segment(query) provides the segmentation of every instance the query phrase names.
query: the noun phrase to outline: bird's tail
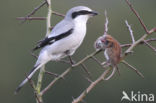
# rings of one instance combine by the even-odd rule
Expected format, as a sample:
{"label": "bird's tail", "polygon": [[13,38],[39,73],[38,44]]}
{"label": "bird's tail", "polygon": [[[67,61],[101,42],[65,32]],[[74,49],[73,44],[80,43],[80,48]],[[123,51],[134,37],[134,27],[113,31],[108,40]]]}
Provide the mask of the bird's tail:
{"label": "bird's tail", "polygon": [[42,68],[40,67],[44,65],[42,64],[41,64],[34,66],[34,67],[30,72],[26,79],[22,81],[20,85],[16,88],[15,93],[16,94],[20,91],[24,84],[26,84],[28,81],[39,68]]}

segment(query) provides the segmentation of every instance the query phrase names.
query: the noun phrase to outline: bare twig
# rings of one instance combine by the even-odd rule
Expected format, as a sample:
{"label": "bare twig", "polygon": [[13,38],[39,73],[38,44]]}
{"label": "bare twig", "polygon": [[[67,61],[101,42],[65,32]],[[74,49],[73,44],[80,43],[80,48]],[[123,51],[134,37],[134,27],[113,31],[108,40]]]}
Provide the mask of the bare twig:
{"label": "bare twig", "polygon": [[[156,41],[156,38],[151,38],[144,41],[149,42]],[[155,30],[155,32],[156,32],[156,31]]]}
{"label": "bare twig", "polygon": [[156,27],[152,28],[149,32],[149,34],[153,34],[151,33],[156,32]]}
{"label": "bare twig", "polygon": [[84,76],[87,81],[91,83],[94,82],[89,78]]}
{"label": "bare twig", "polygon": [[30,79],[32,78],[28,78],[27,74],[26,77],[27,78],[29,83],[32,88],[33,88],[35,97],[38,102],[38,103],[42,103],[43,101],[39,99],[35,86],[34,82]]}
{"label": "bare twig", "polygon": [[99,76],[101,77],[98,78],[87,87],[89,88],[87,88],[82,92],[80,96],[73,100],[72,103],[77,103],[81,102],[86,95],[98,84],[105,79],[105,78],[110,71],[111,69],[110,68],[106,70]]}
{"label": "bare twig", "polygon": [[[36,96],[35,94],[38,103],[42,103],[39,101],[43,101],[42,99],[42,95],[46,92],[59,80],[65,77],[71,70],[80,65],[83,65],[84,62],[91,58],[97,62],[97,63],[101,65],[101,61],[100,63],[94,56],[100,52],[102,50],[98,50],[85,57],[78,62],[73,65],[65,70],[62,74],[56,76],[53,81],[51,81],[49,85],[41,91],[41,87],[43,76],[44,72],[45,74],[45,70],[44,65],[40,70],[40,74],[39,72],[38,80],[36,88],[34,86],[33,88],[36,92]],[[48,36],[51,30],[51,26],[50,22],[51,14],[53,14],[59,16],[64,17],[64,15],[60,13],[52,11],[51,8],[51,0],[45,0],[45,1],[31,12],[27,17],[24,18],[16,18],[21,20],[23,19],[24,21],[27,20],[37,20],[42,19],[47,20],[47,31],[46,36]],[[128,53],[132,51],[134,47],[135,47],[140,44],[148,44],[149,48],[151,45],[147,42],[156,41],[156,38],[149,39],[145,40],[148,35],[149,34],[153,34],[151,33],[156,32],[156,28],[154,28],[149,31],[141,19],[139,15],[133,7],[128,0],[126,0],[127,4],[129,5],[131,9],[137,17],[139,21],[143,27],[146,32],[141,38],[136,41],[134,40],[134,36],[131,34],[133,34],[129,24],[127,21],[127,25],[129,29],[132,39],[133,43],[131,44],[125,44],[121,45],[122,48],[126,47],[130,47],[124,52],[127,53]],[[82,99],[98,84],[103,80],[105,80],[109,79],[113,76],[115,71],[113,71],[111,75],[107,77],[108,73],[110,73],[111,69],[112,68],[108,68],[94,81],[92,81],[88,79],[88,82],[89,80],[91,84],[82,92],[80,96],[75,99],[74,99],[72,103],[77,103],[84,100]],[[33,15],[34,15],[36,11],[44,5],[45,5],[44,2],[48,4],[48,13],[47,18],[41,17],[29,17]],[[105,10],[105,16],[106,18],[104,30],[104,34],[106,34],[108,31],[108,20],[107,13]],[[135,70],[136,73],[142,77],[144,76],[135,68],[129,64],[124,63],[132,69]],[[110,64],[107,63],[105,67],[109,66]],[[152,48],[153,50],[155,49],[153,48]]]}
{"label": "bare twig", "polygon": [[100,66],[101,64],[101,62],[94,56],[91,58],[98,63]]}
{"label": "bare twig", "polygon": [[60,76],[58,74],[47,71],[45,71],[45,73],[51,75],[55,77],[56,77]]}
{"label": "bare twig", "polygon": [[51,0],[46,0],[48,5],[48,9],[47,20],[47,30],[46,37],[50,34],[51,30],[50,31],[51,25],[51,19],[52,13]]}
{"label": "bare twig", "polygon": [[[129,47],[133,44],[121,44],[121,46],[122,48]],[[148,42],[151,42],[156,41],[156,38],[151,38],[144,41]],[[143,44],[145,42],[141,42],[138,44]]]}
{"label": "bare twig", "polygon": [[[142,37],[135,42],[125,51],[125,55],[130,52],[131,52],[131,50],[139,44],[141,43],[147,38],[148,34],[144,34]],[[152,34],[154,32],[156,31],[154,31],[149,33]],[[152,31],[151,29],[150,31]]]}
{"label": "bare twig", "polygon": [[155,48],[150,44],[146,41],[144,39],[144,43],[156,53],[156,48]]}
{"label": "bare twig", "polygon": [[[129,2],[128,0],[126,0],[126,1],[130,7],[133,12],[134,12],[141,24],[145,30],[147,34],[143,35],[141,38],[136,41],[134,40],[133,44],[126,44],[122,45],[122,49],[124,47],[129,47],[125,52],[125,54],[131,52],[133,48],[137,46],[138,44],[142,44],[143,40],[145,40],[145,39],[148,35],[150,33],[150,34],[156,31],[155,28],[149,31],[151,31],[151,32],[148,31],[146,27],[138,14]],[[88,87],[88,88],[81,93],[80,96],[75,99],[74,99],[72,103],[78,103],[83,100],[83,99],[89,92],[91,90],[104,78],[101,78],[105,76],[106,76],[107,72],[104,76],[104,74],[105,72],[101,75],[103,75],[102,77],[100,76],[97,78],[96,82],[92,82]],[[135,70],[136,73],[142,77],[144,76],[136,69],[132,66],[128,64],[126,65],[128,66],[132,69]],[[148,42],[153,40],[151,39],[152,40],[148,40]],[[110,70],[112,69],[108,69],[106,70]],[[113,71],[112,74],[114,74]],[[123,57],[124,58],[126,55]]]}
{"label": "bare twig", "polygon": [[140,72],[134,67],[124,60],[121,62],[136,72],[140,77],[144,78],[143,74]]}
{"label": "bare twig", "polygon": [[40,94],[42,95],[46,93],[44,92],[47,92],[56,82],[62,78],[64,78],[64,76],[68,74],[71,70],[72,68],[71,67],[69,68],[60,75],[57,77],[51,82],[50,83],[47,87],[42,90]]}
{"label": "bare twig", "polygon": [[[40,5],[35,8],[34,9],[34,10],[25,17],[18,17],[15,19],[19,20],[23,20],[22,23],[23,23],[27,20],[46,20],[46,18],[44,17],[30,17],[33,15],[42,7],[46,4],[48,4],[49,7],[48,1],[46,0],[44,0]],[[65,15],[57,12],[55,11],[51,12],[55,15],[62,17],[66,16]]]}
{"label": "bare twig", "polygon": [[[91,74],[88,70],[88,69],[84,63],[81,64],[81,65],[83,69],[87,74],[90,78],[91,76]],[[70,61],[71,66],[72,65],[76,63],[71,57],[72,56],[68,56]]]}
{"label": "bare twig", "polygon": [[91,74],[88,69],[86,65],[83,63],[81,65],[83,69],[87,74],[91,79]]}
{"label": "bare twig", "polygon": [[28,14],[22,22],[23,24],[27,19],[28,18],[33,15],[42,7],[47,3],[46,0],[38,6],[29,14]]}
{"label": "bare twig", "polygon": [[46,93],[44,92],[46,92],[59,80],[67,75],[73,68],[78,66],[85,62],[85,61],[89,59],[93,56],[99,53],[100,51],[101,53],[101,50],[97,50],[99,51],[96,51],[87,56],[75,64],[71,66],[73,67],[70,67],[67,69],[61,74],[52,81],[47,87],[42,90],[40,94],[42,95]]}
{"label": "bare twig", "polygon": [[130,25],[129,25],[127,20],[125,20],[125,22],[129,30],[132,41],[133,44],[135,41],[133,33],[133,30],[132,30]]}
{"label": "bare twig", "polygon": [[[145,40],[146,37],[148,36],[149,32],[142,20],[137,12],[133,7],[131,3],[127,0],[126,1],[132,11],[136,16],[144,29],[145,30],[147,34],[145,34],[139,39],[135,42],[132,44],[134,45],[132,45],[126,50],[125,55],[130,52],[131,52],[131,51],[135,46],[136,48],[136,45]],[[151,33],[153,33],[152,31]],[[150,29],[150,31],[151,31],[151,30]]]}
{"label": "bare twig", "polygon": [[128,1],[130,0],[126,0],[127,3],[134,14],[135,14],[139,21],[142,26],[147,34],[149,34],[149,32],[147,28],[141,18],[137,12],[133,7],[133,5]]}
{"label": "bare twig", "polygon": [[44,17],[18,17],[15,19],[20,20],[46,20],[46,18]]}
{"label": "bare twig", "polygon": [[[29,16],[29,15],[25,17],[18,17],[15,19],[20,20],[25,20],[22,22],[25,22],[27,20],[46,20],[48,18],[44,17],[29,17],[32,16],[32,15]],[[54,11],[52,11],[52,14],[57,15],[55,16],[65,17],[65,15],[61,13]]]}
{"label": "bare twig", "polygon": [[[37,94],[40,95],[39,99],[43,101],[42,96],[41,94],[40,96],[41,92],[41,88],[42,84],[43,76],[45,72],[45,65],[44,65],[40,68],[40,72],[38,76],[37,87],[36,85]],[[47,20],[47,27],[46,36],[48,36],[50,34],[51,30],[50,31],[51,25],[51,19],[52,11],[51,4],[51,0],[46,0],[46,3],[48,3],[48,7]]]}
{"label": "bare twig", "polygon": [[55,11],[51,12],[55,15],[62,17],[65,17],[65,15],[61,13]]}
{"label": "bare twig", "polygon": [[104,12],[106,20],[104,26],[104,35],[106,35],[108,31],[108,23],[109,23],[107,15],[107,11],[105,9],[105,14]]}
{"label": "bare twig", "polygon": [[[103,65],[105,64],[103,64],[94,56],[91,57],[91,58],[104,69],[106,69]],[[106,62],[105,61],[105,63],[106,63]]]}

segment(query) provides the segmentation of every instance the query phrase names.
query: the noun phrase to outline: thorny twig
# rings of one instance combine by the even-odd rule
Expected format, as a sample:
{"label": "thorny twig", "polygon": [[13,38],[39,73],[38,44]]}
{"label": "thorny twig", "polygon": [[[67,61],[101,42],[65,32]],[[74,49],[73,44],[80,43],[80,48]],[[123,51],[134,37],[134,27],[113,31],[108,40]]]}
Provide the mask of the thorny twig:
{"label": "thorny twig", "polygon": [[34,94],[36,99],[38,103],[42,103],[42,102],[39,98],[36,90],[34,82],[30,79],[32,78],[28,78],[27,74],[26,77],[27,78],[30,85],[34,91]]}
{"label": "thorny twig", "polygon": [[29,14],[28,14],[22,22],[23,24],[27,19],[28,18],[33,15],[42,7],[47,3],[46,0],[38,6]]}
{"label": "thorny twig", "polygon": [[152,32],[156,32],[156,28],[152,28],[149,32],[148,30],[144,23],[137,12],[133,7],[131,3],[127,0],[125,0],[134,14],[135,14],[139,21],[142,26],[146,32],[148,34],[145,34],[139,39],[134,43],[126,50],[125,55],[127,55],[127,53],[132,52],[130,51],[140,43],[145,40],[148,35],[154,33]]}
{"label": "thorny twig", "polygon": [[51,12],[55,15],[62,17],[65,17],[65,15],[61,13],[55,11]]}
{"label": "thorny twig", "polygon": [[[152,38],[145,40],[145,41],[149,43],[150,42],[156,41],[156,38]],[[129,47],[133,44],[122,44],[121,46],[122,48]],[[141,42],[138,44],[143,44],[145,42]]]}
{"label": "thorny twig", "polygon": [[91,74],[88,70],[87,66],[83,63],[81,65],[83,69],[87,74],[91,79]]}
{"label": "thorny twig", "polygon": [[[156,32],[156,28],[154,28],[149,31],[148,30],[145,25],[141,19],[139,15],[133,7],[128,0],[126,0],[127,3],[131,9],[137,17],[139,21],[143,27],[147,34],[143,35],[140,39],[136,40],[138,41],[132,40],[136,42],[133,43],[131,44],[125,44],[121,45],[122,48],[126,47],[130,47],[125,51],[125,54],[129,52],[135,47],[139,44],[145,44],[145,42],[147,46],[147,43],[152,41],[156,41],[156,38],[153,38],[145,40],[145,39],[148,35],[149,34],[153,34],[151,33]],[[91,58],[96,61],[99,65],[101,65],[99,61],[95,60],[94,56],[99,53],[101,52],[101,50],[97,50],[99,51],[96,51],[85,57],[78,62],[76,63],[72,66],[68,68],[61,74],[55,77],[53,81],[45,88],[41,91],[40,90],[37,92],[37,96],[43,97],[41,96],[46,92],[59,80],[63,78],[73,69],[78,66],[83,64],[86,61]],[[110,72],[111,68],[109,68],[107,69],[94,81],[90,81],[91,84],[82,92],[80,96],[75,99],[74,99],[72,103],[77,103],[84,100],[82,99],[98,84],[105,79],[108,73]],[[39,9],[48,2],[46,1],[48,0],[45,0],[43,3],[36,8],[29,14],[27,15],[29,16],[25,17],[24,21],[27,20],[35,20],[39,19],[43,20],[47,19],[43,17],[29,17],[31,16]],[[106,22],[105,23],[104,34],[107,33],[108,29],[108,21],[107,12],[105,11]],[[53,11],[51,12],[55,15],[57,15],[63,17],[64,17],[64,15]],[[47,30],[48,30],[50,30],[49,28],[51,27],[48,23],[47,26],[48,24]],[[21,20],[24,18],[16,18]],[[105,67],[109,66],[108,63]],[[47,36],[48,34],[49,31],[47,32]],[[51,16],[52,15],[48,16],[51,17]],[[49,17],[48,20],[50,20]],[[33,89],[36,90],[36,88]],[[35,98],[38,99],[38,97]],[[40,103],[39,100],[38,103]],[[52,4],[47,4],[50,5]],[[133,69],[135,70],[134,67]]]}
{"label": "thorny twig", "polygon": [[136,10],[132,7],[134,6],[128,1],[130,0],[125,0],[129,6],[132,12],[135,14],[139,21],[142,26],[147,34],[149,34],[149,32],[143,21]]}
{"label": "thorny twig", "polygon": [[134,67],[124,60],[122,60],[121,63],[125,64],[127,66],[131,69],[135,71],[137,74],[143,78],[144,78],[143,74],[140,72]]}
{"label": "thorny twig", "polygon": [[55,73],[47,71],[45,71],[45,73],[55,77],[58,77],[59,75]]}
{"label": "thorny twig", "polygon": [[20,20],[46,20],[46,17],[18,17],[15,19]]}
{"label": "thorny twig", "polygon": [[104,35],[106,35],[108,31],[108,23],[109,23],[107,15],[107,11],[105,9],[105,14],[104,12],[105,16],[106,19],[104,20],[106,20],[104,26]]}
{"label": "thorny twig", "polygon": [[[47,1],[48,0],[44,0],[44,2],[40,4],[40,5],[35,8],[34,9],[34,10],[25,17],[19,17],[15,18],[18,20],[22,20],[22,24],[23,23],[27,20],[46,20],[46,17],[30,17],[33,15],[42,7],[46,4],[48,4]],[[55,11],[51,12],[55,15],[62,17],[66,16],[65,15],[61,13]]]}
{"label": "thorny twig", "polygon": [[145,40],[144,39],[144,43],[156,53],[156,48],[155,48],[151,45]]}
{"label": "thorny twig", "polygon": [[100,66],[101,64],[101,62],[94,56],[91,58],[98,63]]}
{"label": "thorny twig", "polygon": [[80,95],[80,96],[73,100],[72,103],[78,103],[83,100],[83,99],[95,86],[105,79],[105,78],[110,71],[111,69],[110,68],[108,69],[104,72],[93,82],[88,86],[88,88],[83,91]]}
{"label": "thorny twig", "polygon": [[132,30],[130,25],[129,25],[127,20],[125,20],[125,22],[129,30],[132,41],[133,44],[135,41],[133,33],[133,30]]}
{"label": "thorny twig", "polygon": [[[41,89],[43,78],[43,76],[45,72],[45,65],[43,65],[40,69],[39,76],[38,74],[38,79],[36,87],[37,93],[39,96],[39,98],[42,102],[43,100],[43,98],[41,94],[39,93],[41,93]],[[51,25],[51,19],[52,11],[51,4],[51,0],[46,0],[46,2],[48,5],[48,10],[46,22],[47,26],[46,29],[47,27],[46,36],[45,34],[46,37],[50,34],[51,30],[50,31]]]}
{"label": "thorny twig", "polygon": [[[97,54],[101,52],[100,50],[95,52],[94,52],[89,55],[86,57],[82,59],[78,62],[75,64],[76,65],[72,67],[74,68],[70,67],[67,69],[61,74],[52,81],[44,90],[43,89],[41,93],[42,95],[46,92],[59,80],[63,78],[73,69],[77,66],[78,66],[82,63],[90,58],[92,58]],[[133,44],[122,44],[121,46],[122,48],[129,47]],[[148,42],[156,41],[156,38],[152,38],[150,39],[145,40]],[[138,44],[143,44],[141,42]]]}
{"label": "thorny twig", "polygon": [[71,70],[80,65],[89,59],[93,56],[99,53],[101,50],[97,50],[99,51],[96,51],[85,57],[81,60],[73,65],[72,66],[72,67],[67,68],[64,72],[54,79],[47,87],[42,90],[40,94],[42,95],[46,93],[44,92],[46,92],[59,80],[67,75]]}
{"label": "thorny twig", "polygon": [[[142,42],[146,38],[148,34],[150,34],[154,32],[156,32],[155,28],[151,29],[152,30],[149,30],[153,32],[149,32],[141,19],[139,15],[133,7],[128,0],[126,0],[126,1],[130,7],[133,12],[134,12],[141,24],[145,30],[147,34],[143,35],[140,39],[136,41],[132,44],[128,45],[127,46],[131,46],[125,51],[125,55],[126,54],[132,51],[132,49]],[[88,88],[83,91],[80,95],[81,96],[79,96],[75,99],[71,102],[73,103],[78,103],[83,100],[83,99],[96,85],[105,78],[105,76],[110,72],[108,70],[111,70],[109,69],[107,69],[107,73],[106,71],[93,82],[88,86]],[[126,63],[126,65],[130,67],[131,69],[135,70],[137,74],[143,77],[143,75],[137,70],[132,66]],[[127,45],[123,45],[123,47],[127,47],[125,46]],[[126,55],[123,57],[124,58]]]}

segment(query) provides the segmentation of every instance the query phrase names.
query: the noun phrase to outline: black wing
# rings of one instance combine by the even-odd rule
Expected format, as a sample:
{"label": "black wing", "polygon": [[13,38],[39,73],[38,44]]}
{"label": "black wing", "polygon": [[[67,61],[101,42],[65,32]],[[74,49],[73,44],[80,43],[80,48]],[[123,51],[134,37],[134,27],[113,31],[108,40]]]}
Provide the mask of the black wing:
{"label": "black wing", "polygon": [[72,35],[73,29],[73,28],[69,30],[68,31],[54,37],[50,37],[50,38],[47,37],[39,42],[35,48],[34,47],[32,51],[34,51],[47,45],[53,44],[54,42],[64,38],[70,35],[71,33]]}

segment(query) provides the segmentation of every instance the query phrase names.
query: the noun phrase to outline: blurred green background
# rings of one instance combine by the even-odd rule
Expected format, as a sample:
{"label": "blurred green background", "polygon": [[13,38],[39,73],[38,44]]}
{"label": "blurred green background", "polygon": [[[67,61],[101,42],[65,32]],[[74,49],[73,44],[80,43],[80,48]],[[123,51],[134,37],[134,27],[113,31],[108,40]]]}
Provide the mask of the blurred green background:
{"label": "blurred green background", "polygon": [[[2,0],[0,4],[0,45],[1,49],[0,58],[0,63],[1,67],[0,72],[0,99],[1,103],[35,103],[34,94],[33,96],[32,88],[27,83],[18,95],[14,95],[14,91],[20,82],[25,78],[25,74],[29,72],[36,60],[30,55],[29,50],[34,47],[36,42],[41,39],[45,36],[46,28],[46,21],[28,21],[23,24],[20,23],[20,21],[16,20],[16,17],[25,16],[32,11],[35,7],[39,5],[43,0]],[[98,37],[103,34],[104,20],[104,10],[107,10],[109,19],[109,33],[113,36],[122,44],[131,42],[129,32],[126,27],[124,21],[128,20],[132,27],[136,39],[142,36],[145,32],[134,14],[130,10],[128,6],[124,0],[52,0],[52,6],[53,10],[60,12],[65,14],[67,10],[75,6],[82,5],[87,6],[97,11],[101,14],[89,20],[87,27],[88,27],[88,31],[85,39],[82,45],[76,52],[73,57],[77,61],[94,51],[93,44]],[[119,103],[121,99],[123,90],[130,94],[131,91],[139,91],[142,93],[152,93],[156,95],[156,86],[155,81],[156,75],[156,56],[154,52],[150,49],[145,46],[141,45],[134,49],[134,54],[125,58],[129,63],[137,68],[144,74],[145,78],[143,79],[139,77],[136,73],[129,69],[125,66],[119,63],[119,67],[121,72],[121,77],[116,73],[114,77],[111,80],[102,82],[95,87],[84,100],[88,103],[102,103],[106,102],[113,103]],[[83,77],[87,74],[79,67],[75,69],[66,76],[65,80],[61,80],[57,82],[55,86],[50,89],[44,96],[45,103],[69,103],[72,101],[72,97],[77,97],[89,84],[87,80]],[[131,2],[139,13],[142,18],[149,29],[156,26],[156,0],[131,0]],[[46,70],[57,73],[62,73],[69,65],[57,62],[51,62],[46,65]],[[93,60],[90,60],[85,63],[89,69],[92,74],[93,80],[97,78],[103,71]],[[46,16],[47,12],[46,5],[35,14],[35,16]],[[52,25],[54,25],[63,18],[52,15]],[[54,78],[47,75],[45,75],[44,80],[44,87]],[[104,60],[103,53],[101,53],[97,56],[100,60]],[[38,72],[33,77],[34,80],[36,80]],[[156,43],[153,42],[152,45],[156,47]],[[156,37],[156,33],[151,36],[152,37]]]}

